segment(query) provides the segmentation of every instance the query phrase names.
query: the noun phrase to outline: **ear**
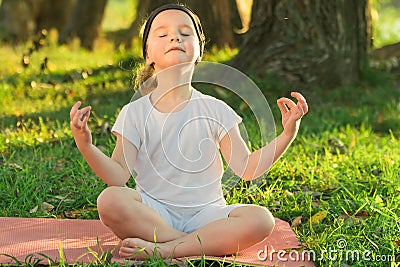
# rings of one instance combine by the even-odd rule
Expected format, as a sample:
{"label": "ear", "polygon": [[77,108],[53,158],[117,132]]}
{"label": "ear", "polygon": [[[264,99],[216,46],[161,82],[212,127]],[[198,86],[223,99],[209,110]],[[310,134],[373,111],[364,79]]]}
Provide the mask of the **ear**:
{"label": "ear", "polygon": [[154,62],[150,57],[148,52],[146,48],[146,54],[145,58],[146,62],[147,63],[145,64],[150,66],[154,64]]}
{"label": "ear", "polygon": [[146,65],[150,65],[154,63],[149,57],[147,53],[146,54],[146,59],[145,59],[146,61]]}

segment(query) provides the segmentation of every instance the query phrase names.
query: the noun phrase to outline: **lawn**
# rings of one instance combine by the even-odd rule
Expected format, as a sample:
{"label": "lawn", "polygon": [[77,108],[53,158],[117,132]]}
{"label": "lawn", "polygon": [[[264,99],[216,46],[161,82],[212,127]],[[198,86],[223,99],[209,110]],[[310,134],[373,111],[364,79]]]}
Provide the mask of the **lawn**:
{"label": "lawn", "polygon": [[[238,182],[226,195],[227,203],[255,203],[269,208],[275,217],[288,221],[306,249],[316,251],[317,266],[397,266],[393,258],[400,260],[400,139],[400,86],[391,74],[367,68],[363,72],[363,80],[356,86],[333,89],[317,88],[302,91],[310,106],[310,112],[303,120],[297,138],[287,152],[268,173],[253,183]],[[55,44],[55,33],[50,32],[45,46],[30,57],[30,64],[26,68],[21,65],[21,57],[31,44],[16,46],[5,45],[0,48],[0,53],[8,56],[0,57],[0,202],[2,206],[0,216],[21,217],[46,217],[92,219],[97,219],[96,198],[106,186],[91,170],[75,146],[69,127],[69,109],[77,99],[93,107],[92,117],[89,123],[95,144],[109,156],[113,150],[115,139],[109,131],[121,107],[130,101],[133,93],[132,78],[136,65],[140,62],[140,48],[126,51],[122,48],[116,48],[104,40],[97,43],[95,52],[86,52],[75,45],[59,46]],[[223,98],[242,116],[249,138],[251,151],[264,144],[257,131],[257,124],[247,107],[239,99],[204,88],[206,92]],[[288,96],[289,88],[274,79],[254,79],[269,103],[275,118],[277,133],[281,131],[279,111],[275,104],[277,97]],[[220,51],[209,51],[206,55],[206,60],[224,62],[234,55],[236,51],[224,50]],[[40,66],[46,56],[48,60],[48,68],[42,71]],[[135,186],[132,178],[128,186]]]}

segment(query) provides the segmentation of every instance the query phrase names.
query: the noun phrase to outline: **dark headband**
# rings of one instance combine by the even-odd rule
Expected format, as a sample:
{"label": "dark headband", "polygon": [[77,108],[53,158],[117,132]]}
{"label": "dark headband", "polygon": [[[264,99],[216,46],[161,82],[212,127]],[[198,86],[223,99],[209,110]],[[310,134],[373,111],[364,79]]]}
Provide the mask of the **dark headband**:
{"label": "dark headband", "polygon": [[163,11],[173,9],[182,11],[189,15],[195,27],[196,33],[199,39],[200,43],[200,56],[202,56],[204,50],[205,38],[200,21],[200,20],[196,14],[190,9],[189,8],[182,5],[176,4],[166,4],[152,11],[145,24],[143,32],[142,45],[142,50],[143,56],[146,60],[146,45],[151,25],[156,16]]}

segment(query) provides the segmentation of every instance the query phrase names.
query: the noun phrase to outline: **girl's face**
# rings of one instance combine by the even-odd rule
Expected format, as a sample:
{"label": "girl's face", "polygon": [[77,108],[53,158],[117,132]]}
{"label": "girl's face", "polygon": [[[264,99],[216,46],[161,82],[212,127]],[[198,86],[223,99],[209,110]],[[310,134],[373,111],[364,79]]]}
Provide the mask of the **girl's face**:
{"label": "girl's face", "polygon": [[152,23],[147,41],[147,48],[146,63],[150,65],[150,64],[154,63],[155,72],[157,72],[168,67],[182,63],[194,63],[201,60],[199,40],[195,30],[194,25],[189,15],[182,11],[172,9],[163,11],[156,16]]}

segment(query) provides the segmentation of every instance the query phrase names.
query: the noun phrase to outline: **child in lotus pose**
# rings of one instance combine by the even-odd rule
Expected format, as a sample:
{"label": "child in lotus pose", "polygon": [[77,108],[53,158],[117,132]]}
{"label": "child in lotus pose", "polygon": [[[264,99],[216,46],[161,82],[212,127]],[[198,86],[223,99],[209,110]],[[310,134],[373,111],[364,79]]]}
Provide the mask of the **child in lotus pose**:
{"label": "child in lotus pose", "polygon": [[[108,186],[98,198],[98,211],[101,219],[122,241],[119,253],[121,257],[139,259],[146,255],[142,248],[150,252],[156,247],[163,257],[180,257],[201,255],[218,256],[236,253],[262,240],[270,234],[274,226],[274,217],[265,207],[248,204],[227,205],[222,192],[221,181],[223,166],[220,151],[232,170],[246,181],[257,178],[269,169],[287,149],[297,134],[301,119],[308,111],[306,100],[301,94],[294,92],[290,95],[298,100],[297,104],[288,98],[280,98],[277,103],[282,115],[283,132],[265,147],[251,153],[242,138],[238,128],[241,118],[223,101],[201,93],[191,86],[191,78],[195,64],[201,60],[205,39],[198,17],[188,8],[180,5],[170,4],[156,9],[149,17],[145,25],[143,35],[143,53],[146,63],[146,72],[153,82],[142,84],[141,90],[145,95],[123,107],[112,129],[117,141],[111,159],[92,144],[92,138],[87,124],[90,114],[91,106],[79,109],[81,102],[74,103],[70,113],[71,127],[76,145],[92,169]],[[137,174],[135,190],[125,186],[133,171]]]}

